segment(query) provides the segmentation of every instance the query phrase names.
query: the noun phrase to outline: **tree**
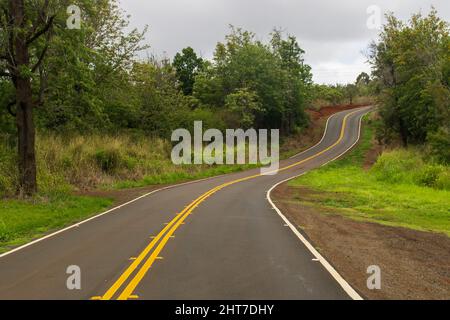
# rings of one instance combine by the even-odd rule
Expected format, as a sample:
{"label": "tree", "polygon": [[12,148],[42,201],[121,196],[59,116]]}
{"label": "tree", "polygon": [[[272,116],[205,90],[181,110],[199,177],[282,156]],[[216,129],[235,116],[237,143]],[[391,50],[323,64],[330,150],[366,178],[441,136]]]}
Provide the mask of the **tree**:
{"label": "tree", "polygon": [[[67,129],[86,130],[91,128],[111,125],[111,119],[121,121],[121,118],[111,116],[109,106],[126,105],[123,97],[130,81],[129,75],[136,52],[147,47],[140,45],[146,30],[139,32],[135,29],[127,33],[128,20],[124,18],[116,0],[99,0],[94,2],[89,0],[39,0],[27,1],[0,0],[0,78],[9,80],[11,86],[1,86],[10,100],[4,103],[9,113],[15,117],[18,137],[19,191],[28,196],[37,192],[35,149],[35,125],[48,129]],[[81,10],[83,20],[80,29],[68,30],[66,21],[68,17],[67,10],[70,4],[76,4]]]}
{"label": "tree", "polygon": [[39,125],[43,128],[50,130],[83,132],[101,130],[116,130],[119,126],[133,127],[137,100],[129,95],[131,83],[130,75],[137,52],[149,47],[142,44],[147,28],[141,31],[134,29],[129,30],[129,22],[124,12],[120,9],[116,0],[100,0],[94,1],[84,0],[78,3],[83,13],[83,20],[80,30],[69,30],[65,28],[55,28],[52,44],[48,51],[49,55],[44,61],[45,79],[47,85],[45,105],[37,110]]}
{"label": "tree", "polygon": [[344,93],[349,102],[350,105],[354,104],[353,103],[354,98],[358,95],[358,87],[354,84],[347,84],[344,88]]}
{"label": "tree", "polygon": [[[227,101],[234,100],[236,94],[242,95],[250,93],[256,97],[262,111],[254,113],[252,126],[256,128],[279,128],[283,134],[287,134],[307,124],[307,117],[304,111],[306,103],[310,97],[310,88],[312,84],[310,67],[304,63],[303,58],[304,51],[300,48],[295,38],[291,36],[284,39],[280,33],[275,31],[271,42],[266,44],[256,40],[253,33],[237,28],[231,27],[231,33],[227,35],[224,43],[217,43],[213,63],[198,75],[194,88],[194,95],[202,105],[208,105],[220,110],[226,109]],[[232,98],[226,99],[231,94]]]}
{"label": "tree", "polygon": [[237,92],[230,94],[226,97],[226,107],[231,111],[236,114],[239,120],[238,126],[244,129],[248,129],[253,126],[258,115],[263,113],[264,110],[258,100],[258,97],[256,93],[244,88],[242,89],[238,89]]}
{"label": "tree", "polygon": [[[33,94],[32,82],[37,72],[41,71],[40,67],[46,55],[51,39],[53,25],[56,15],[50,6],[50,0],[25,3],[25,0],[2,0],[1,4],[0,29],[0,56],[1,62],[0,77],[9,78],[13,85],[15,91],[13,100],[7,104],[8,110],[16,119],[18,138],[18,150],[19,184],[20,190],[24,195],[29,196],[37,193],[35,143],[35,126],[33,116],[33,109],[42,102],[43,81],[37,97]],[[12,110],[15,105],[15,111]]]}
{"label": "tree", "polygon": [[379,86],[382,105],[380,112],[386,128],[400,135],[402,141],[405,146],[411,143],[425,143],[430,134],[437,131],[443,124],[448,123],[450,92],[445,74],[445,67],[449,59],[449,25],[437,16],[436,10],[432,9],[428,16],[424,17],[420,14],[413,15],[408,23],[404,23],[390,14],[387,18],[387,22],[380,35],[380,42],[371,44],[370,61],[373,67],[373,74]]}
{"label": "tree", "polygon": [[363,72],[359,74],[356,80],[356,85],[358,86],[365,85],[369,85],[370,81],[370,76],[365,72]]}
{"label": "tree", "polygon": [[305,52],[299,45],[298,41],[294,36],[288,35],[286,39],[283,38],[283,34],[278,30],[273,30],[272,35],[271,44],[273,53],[280,59],[281,67],[286,74],[287,82],[285,85],[288,93],[285,108],[282,127],[288,132],[292,132],[296,126],[305,125],[307,121],[303,110],[306,103],[312,99],[312,87],[313,83],[312,78],[311,67],[304,62],[304,56]]}
{"label": "tree", "polygon": [[192,95],[196,76],[202,70],[203,66],[203,59],[199,58],[195,52],[191,47],[186,47],[188,48],[183,49],[181,53],[177,53],[174,58],[173,65],[176,70],[177,76],[181,84],[182,90],[185,95]]}

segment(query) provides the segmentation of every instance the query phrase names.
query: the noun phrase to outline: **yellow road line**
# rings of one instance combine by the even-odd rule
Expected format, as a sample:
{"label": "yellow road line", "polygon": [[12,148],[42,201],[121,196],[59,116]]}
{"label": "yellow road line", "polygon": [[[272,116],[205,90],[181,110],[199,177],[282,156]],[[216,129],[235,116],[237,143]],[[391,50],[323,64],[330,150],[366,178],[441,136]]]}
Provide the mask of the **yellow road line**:
{"label": "yellow road line", "polygon": [[181,212],[155,237],[153,239],[150,243],[133,262],[123,273],[119,278],[102,297],[102,300],[110,300],[114,295],[117,291],[124,283],[144,259],[151,250],[162,237],[166,231],[170,229],[173,224],[188,210],[209,193],[215,191],[215,188],[198,198]]}
{"label": "yellow road line", "polygon": [[[199,197],[190,204],[171,221],[167,225],[151,242],[141,253],[136,259],[125,271],[107,292],[102,296],[102,300],[110,300],[151,251],[162,237],[161,241],[142,266],[134,277],[128,284],[119,296],[117,300],[126,300],[132,297],[132,293],[145,276],[169,240],[180,226],[183,225],[187,217],[203,202],[209,197],[224,188],[228,186],[252,179],[262,176],[262,174],[258,174],[252,176],[246,177],[222,184],[208,191]],[[347,121],[349,117],[360,111],[358,110],[347,114],[343,120],[339,138],[334,144],[319,152],[307,158],[278,170],[278,172],[284,171],[302,164],[316,158],[337,146],[344,138]],[[275,169],[273,172],[277,172]]]}

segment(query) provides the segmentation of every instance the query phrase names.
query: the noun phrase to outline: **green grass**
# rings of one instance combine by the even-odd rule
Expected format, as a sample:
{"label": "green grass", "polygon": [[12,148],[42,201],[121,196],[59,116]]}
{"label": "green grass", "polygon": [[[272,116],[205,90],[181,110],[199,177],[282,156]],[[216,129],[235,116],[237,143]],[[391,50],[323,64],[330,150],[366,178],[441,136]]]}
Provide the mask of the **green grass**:
{"label": "green grass", "polygon": [[4,252],[11,248],[28,242],[33,239],[41,236],[53,230],[59,229],[91,216],[104,210],[112,204],[112,199],[61,195],[55,195],[48,198],[36,198],[25,201],[13,200],[4,200],[0,201],[0,252]]}
{"label": "green grass", "polygon": [[[300,191],[295,201],[299,201],[303,204],[317,208],[322,212],[342,215],[357,220],[369,221],[392,226],[399,226],[418,230],[440,232],[445,233],[450,236],[450,191],[445,187],[439,188],[437,184],[431,183],[432,187],[425,186],[432,180],[438,181],[447,175],[449,169],[425,163],[413,151],[405,152],[398,152],[393,155],[382,156],[373,169],[369,171],[364,170],[362,166],[366,153],[370,148],[374,130],[370,122],[365,121],[362,141],[356,149],[343,159],[322,168],[313,171],[304,176],[290,182],[290,186],[297,187],[306,187],[318,192],[303,195]],[[413,168],[403,163],[414,163]],[[392,166],[392,162],[404,164]],[[385,160],[390,157],[396,161]]]}

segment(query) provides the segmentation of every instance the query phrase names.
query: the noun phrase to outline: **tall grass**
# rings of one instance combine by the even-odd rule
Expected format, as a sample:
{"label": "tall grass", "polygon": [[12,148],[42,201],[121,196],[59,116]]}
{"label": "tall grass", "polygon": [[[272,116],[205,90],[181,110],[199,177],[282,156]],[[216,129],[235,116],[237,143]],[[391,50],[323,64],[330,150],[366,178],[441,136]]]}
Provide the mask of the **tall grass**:
{"label": "tall grass", "polygon": [[[205,177],[245,169],[253,166],[244,165],[240,166],[176,165],[172,163],[170,155],[172,148],[170,142],[157,138],[134,135],[121,134],[114,136],[109,135],[65,136],[53,134],[42,134],[37,137],[36,145],[39,189],[41,194],[66,193],[73,190],[87,190],[97,188],[116,188],[139,187],[147,185],[173,183],[179,181]],[[16,149],[3,138],[0,147],[0,197],[11,196],[16,193],[17,187]]]}
{"label": "tall grass", "polygon": [[418,150],[411,150],[401,149],[383,153],[378,159],[376,163],[371,170],[371,173],[380,181],[396,184],[411,184],[445,190],[450,190],[450,168],[446,166],[441,165],[430,162],[426,162],[421,154]]}
{"label": "tall grass", "polygon": [[17,158],[15,149],[13,149],[13,143],[11,143],[11,138],[7,135],[0,135],[0,195],[4,195],[8,194],[17,190],[18,171],[16,166],[14,165],[17,161],[16,158]]}
{"label": "tall grass", "polygon": [[357,220],[369,221],[392,226],[400,226],[420,230],[442,232],[450,236],[450,176],[449,167],[439,165],[431,161],[418,149],[402,149],[385,152],[378,159],[375,165],[367,172],[363,167],[366,154],[370,150],[374,137],[374,123],[366,119],[361,143],[342,159],[316,170],[311,171],[306,175],[291,181],[289,185],[293,187],[307,187],[319,192],[310,194],[299,191],[295,201],[300,201],[304,205],[313,207],[326,214],[330,213],[339,214]]}

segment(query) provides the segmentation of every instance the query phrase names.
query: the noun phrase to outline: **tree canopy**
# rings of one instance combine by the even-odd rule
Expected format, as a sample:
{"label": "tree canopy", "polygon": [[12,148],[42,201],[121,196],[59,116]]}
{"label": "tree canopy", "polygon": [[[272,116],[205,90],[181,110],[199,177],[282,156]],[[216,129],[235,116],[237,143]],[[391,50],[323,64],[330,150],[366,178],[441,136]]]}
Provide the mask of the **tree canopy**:
{"label": "tree canopy", "polygon": [[372,44],[370,58],[373,68],[373,75],[376,79],[381,101],[381,113],[384,124],[385,132],[400,135],[404,145],[412,143],[424,143],[441,128],[441,132],[446,132],[445,128],[450,122],[450,100],[449,77],[450,51],[449,24],[437,16],[437,12],[433,9],[427,17],[416,13],[406,24],[392,15],[387,15],[387,22],[380,35],[380,41]]}

